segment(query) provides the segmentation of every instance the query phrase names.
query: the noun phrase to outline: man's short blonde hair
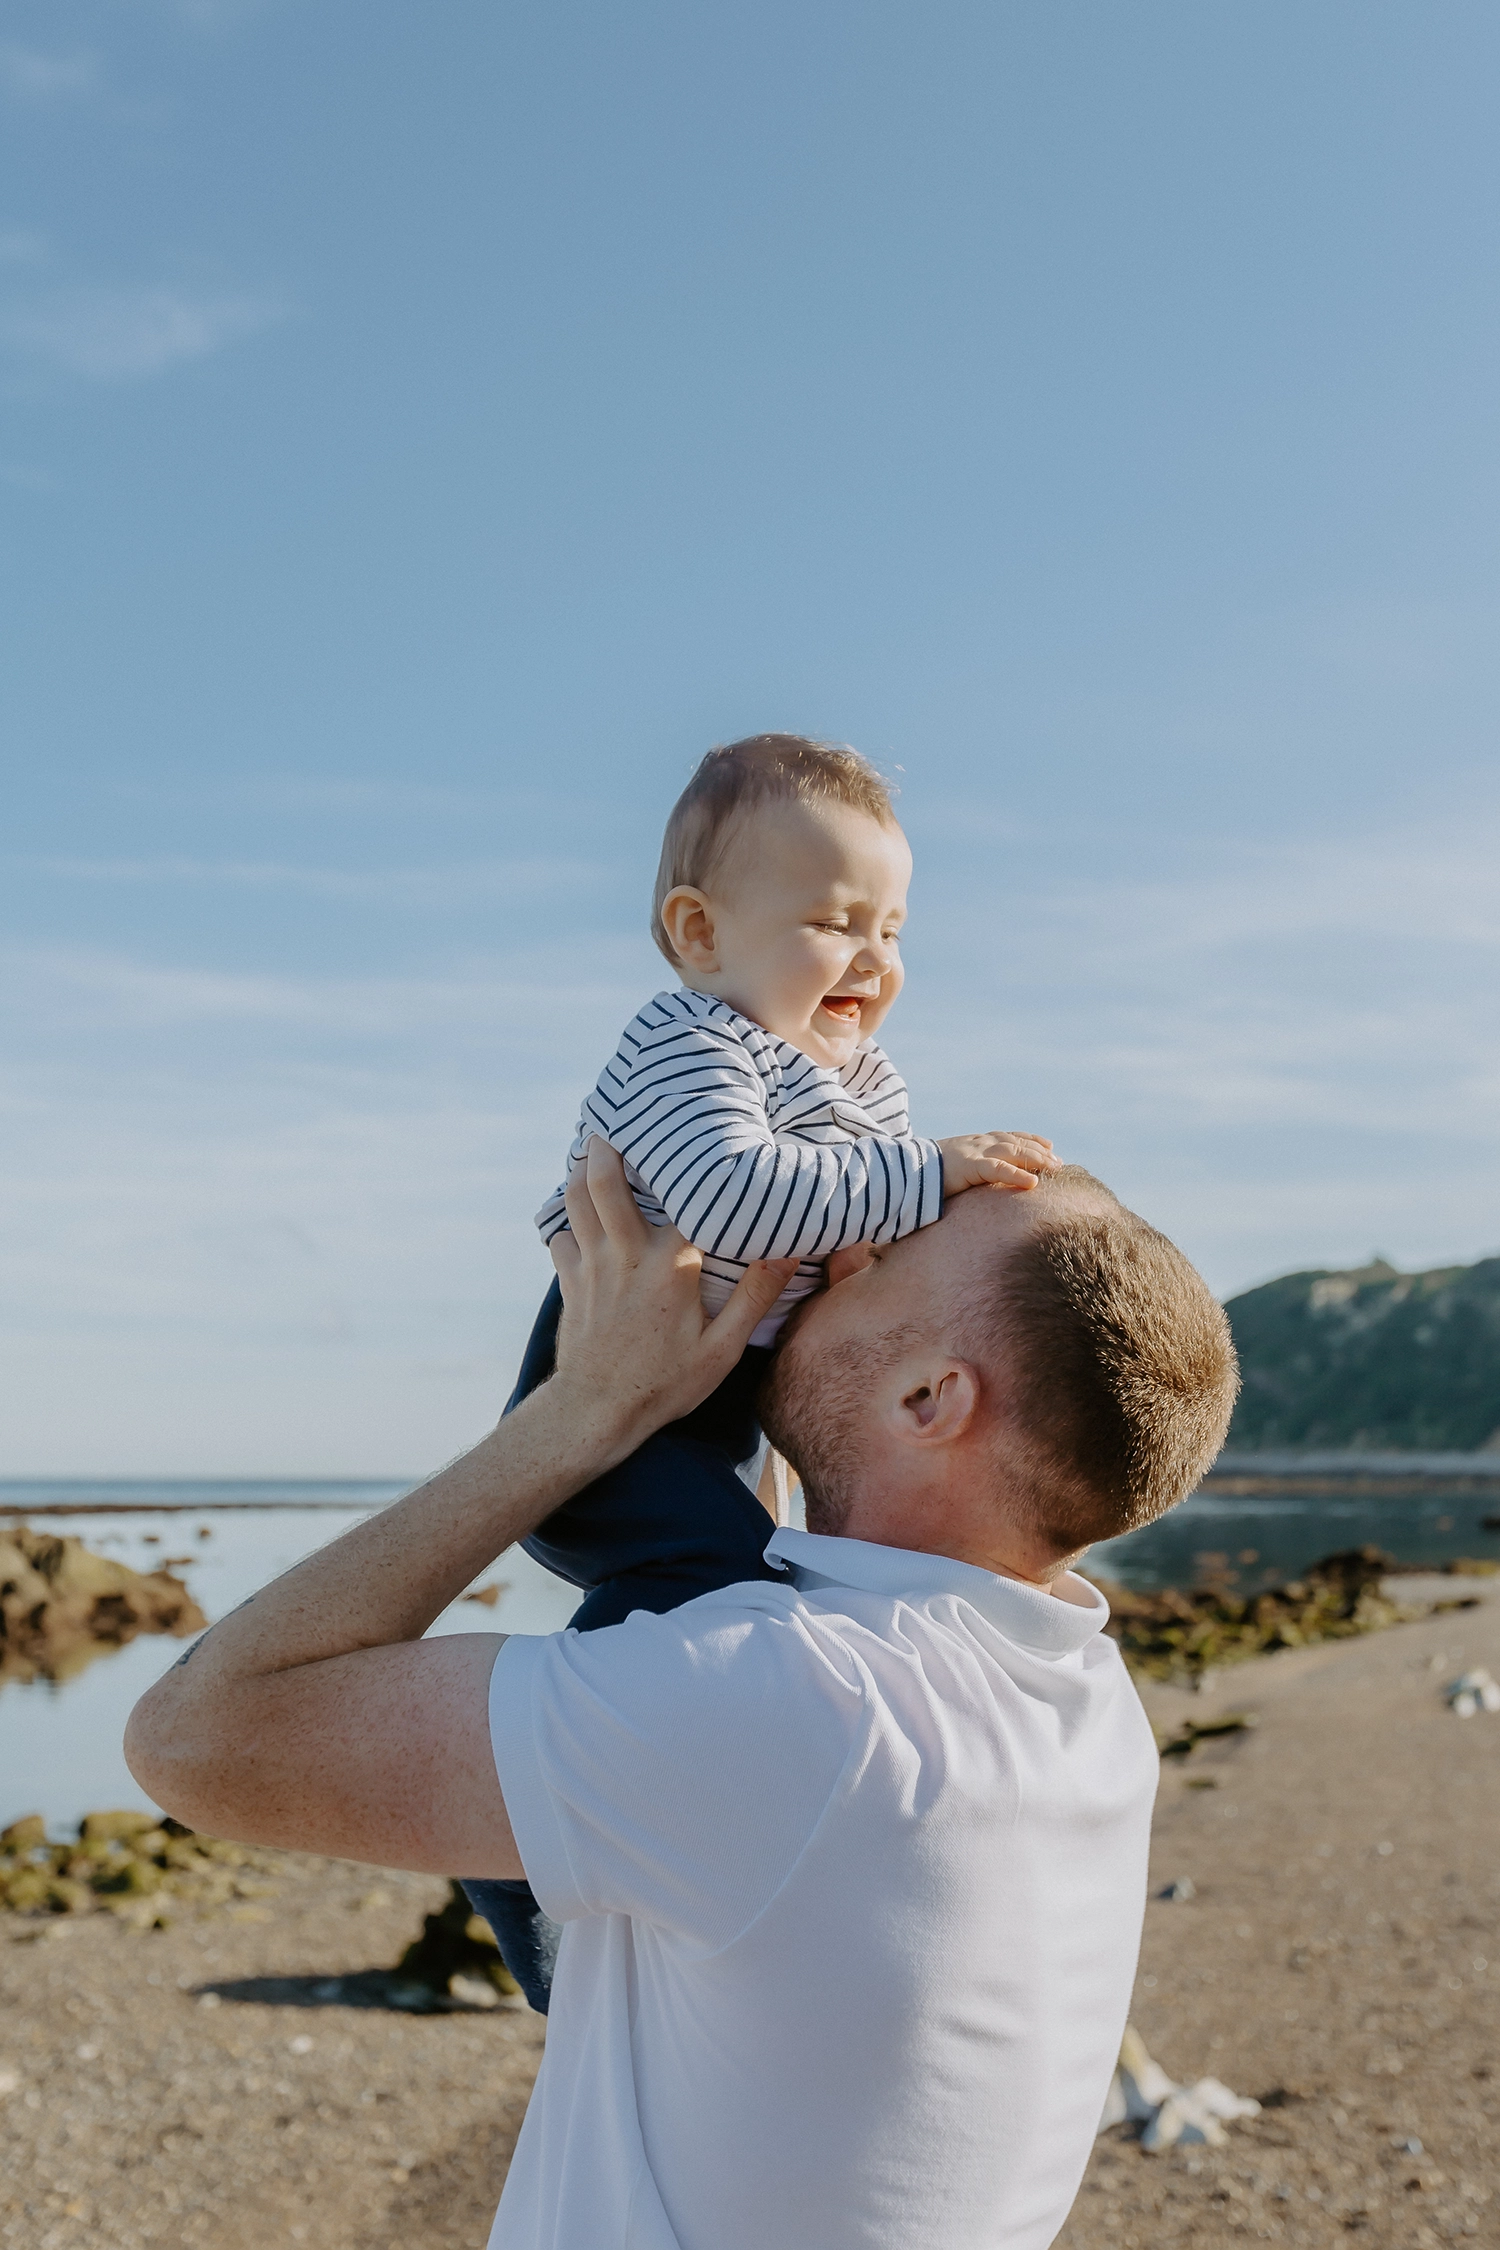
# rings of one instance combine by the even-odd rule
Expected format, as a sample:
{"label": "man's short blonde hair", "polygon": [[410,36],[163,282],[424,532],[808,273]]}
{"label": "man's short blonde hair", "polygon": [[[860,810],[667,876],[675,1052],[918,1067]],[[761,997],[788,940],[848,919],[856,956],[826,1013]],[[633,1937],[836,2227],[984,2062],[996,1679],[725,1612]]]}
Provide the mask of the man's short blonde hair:
{"label": "man's short blonde hair", "polygon": [[1184,1254],[1081,1168],[1066,1167],[1038,1184],[1034,1228],[1008,1252],[988,1300],[973,1308],[1006,1415],[1005,1482],[1058,1552],[1069,1552],[1151,1522],[1192,1491],[1222,1446],[1238,1387],[1237,1361],[1225,1312]]}
{"label": "man's short blonde hair", "polygon": [[776,801],[837,802],[869,814],[883,824],[894,825],[891,788],[872,765],[851,748],[790,734],[770,733],[755,736],[712,749],[704,756],[668,818],[653,898],[651,932],[658,947],[675,968],[680,965],[663,925],[661,907],[671,891],[681,886],[707,888],[723,858],[734,827],[747,810]]}

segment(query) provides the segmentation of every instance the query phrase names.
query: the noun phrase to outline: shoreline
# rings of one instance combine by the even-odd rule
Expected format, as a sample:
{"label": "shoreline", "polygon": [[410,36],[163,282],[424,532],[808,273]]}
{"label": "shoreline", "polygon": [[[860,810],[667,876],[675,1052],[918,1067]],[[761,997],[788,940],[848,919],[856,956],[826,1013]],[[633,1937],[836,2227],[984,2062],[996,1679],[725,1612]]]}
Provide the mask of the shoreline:
{"label": "shoreline", "polygon": [[[357,1500],[311,1500],[286,1498],[280,1499],[193,1501],[130,1501],[56,1502],[24,1504],[0,1503],[0,1520],[24,1521],[34,1517],[64,1517],[106,1515],[204,1514],[254,1512],[346,1512],[363,1504]],[[388,1503],[370,1502],[372,1511]]]}
{"label": "shoreline", "polygon": [[1282,1492],[1324,1498],[1369,1497],[1379,1499],[1419,1493],[1447,1494],[1500,1499],[1500,1472],[1372,1471],[1351,1466],[1348,1470],[1299,1472],[1239,1469],[1210,1473],[1188,1498],[1263,1496]]}

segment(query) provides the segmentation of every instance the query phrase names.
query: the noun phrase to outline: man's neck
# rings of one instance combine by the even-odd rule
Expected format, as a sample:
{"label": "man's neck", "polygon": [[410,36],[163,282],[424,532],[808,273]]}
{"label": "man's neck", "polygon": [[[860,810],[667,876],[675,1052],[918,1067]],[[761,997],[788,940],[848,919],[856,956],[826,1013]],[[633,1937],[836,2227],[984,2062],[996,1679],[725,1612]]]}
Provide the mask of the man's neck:
{"label": "man's neck", "polygon": [[1050,1591],[1055,1580],[1067,1571],[1070,1558],[1038,1553],[998,1549],[992,1544],[980,1545],[946,1540],[940,1545],[915,1542],[908,1538],[897,1543],[914,1551],[940,1554],[988,1572]]}
{"label": "man's neck", "polygon": [[942,1556],[1050,1592],[1056,1579],[1068,1571],[1076,1556],[1056,1554],[1054,1549],[1017,1527],[975,1536],[959,1526],[950,1524],[924,1531],[898,1518],[895,1509],[855,1502],[835,1535],[911,1551]]}

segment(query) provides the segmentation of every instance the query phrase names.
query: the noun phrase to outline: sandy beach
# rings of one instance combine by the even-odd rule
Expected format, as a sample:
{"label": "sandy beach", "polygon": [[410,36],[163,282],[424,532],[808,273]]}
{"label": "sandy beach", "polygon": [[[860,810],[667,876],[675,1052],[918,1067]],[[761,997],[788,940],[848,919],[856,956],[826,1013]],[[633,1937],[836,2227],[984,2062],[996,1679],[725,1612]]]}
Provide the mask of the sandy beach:
{"label": "sandy beach", "polygon": [[[1500,2005],[1500,1716],[1459,1720],[1443,1705],[1442,1683],[1468,1664],[1500,1669],[1500,1603],[1492,1580],[1446,1580],[1443,1591],[1481,1604],[1343,1644],[1270,1656],[1224,1670],[1201,1694],[1150,1685],[1145,1702],[1159,1728],[1237,1710],[1259,1723],[1163,1763],[1151,1890],[1191,1882],[1192,1899],[1150,1904],[1133,2017],[1149,2048],[1175,2079],[1212,2074],[1265,2103],[1261,2116],[1231,2127],[1228,2145],[1146,2156],[1122,2127],[1101,2138],[1059,2250],[1207,2250],[1230,2241],[1407,2246],[1500,2239]],[[514,2007],[421,2017],[326,1996],[338,1976],[394,1963],[445,1886],[347,1865],[287,1859],[271,1891],[156,1931],[108,1915],[0,1920],[0,2243],[10,2250],[189,2244],[248,2250],[305,2242],[323,2250],[479,2250],[485,2239],[543,2042],[542,2020]]]}

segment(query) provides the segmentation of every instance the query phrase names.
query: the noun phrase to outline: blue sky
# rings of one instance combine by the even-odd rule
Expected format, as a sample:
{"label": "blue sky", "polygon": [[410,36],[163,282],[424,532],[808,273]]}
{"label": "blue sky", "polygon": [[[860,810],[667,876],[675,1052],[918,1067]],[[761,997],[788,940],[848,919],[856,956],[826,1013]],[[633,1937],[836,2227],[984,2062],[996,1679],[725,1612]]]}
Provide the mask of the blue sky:
{"label": "blue sky", "polygon": [[557,1176],[579,1095],[661,969],[642,928],[662,815],[703,747],[765,725],[848,738],[899,774],[917,861],[907,991],[887,1030],[925,1129],[1037,1128],[1174,1233],[1224,1293],[1296,1265],[1461,1260],[1500,1248],[1497,503],[1500,20],[1488,5],[880,5],[422,7],[383,0],[16,0],[0,7],[0,566],[4,1363],[0,1473],[412,1473],[457,1450],[492,1419],[547,1272],[529,1217]]}

